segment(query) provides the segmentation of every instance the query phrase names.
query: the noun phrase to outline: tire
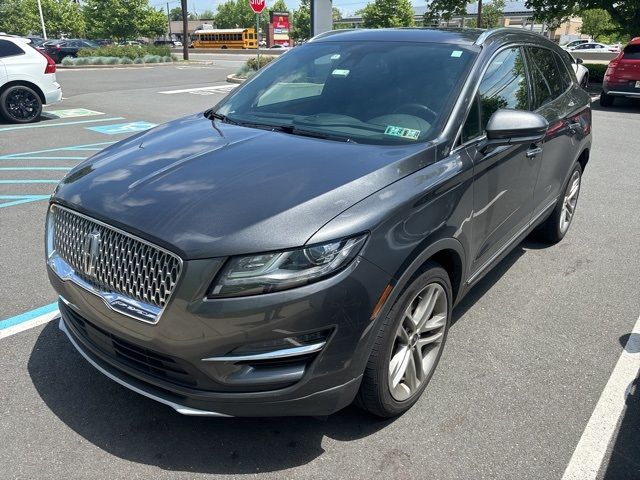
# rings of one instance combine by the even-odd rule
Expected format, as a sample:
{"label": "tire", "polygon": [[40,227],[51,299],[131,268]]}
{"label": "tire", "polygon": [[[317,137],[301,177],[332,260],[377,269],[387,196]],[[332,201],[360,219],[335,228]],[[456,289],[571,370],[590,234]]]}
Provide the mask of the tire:
{"label": "tire", "polygon": [[[386,317],[377,337],[366,366],[359,392],[355,404],[374,415],[385,418],[397,416],[405,412],[415,404],[430,381],[441,356],[451,320],[452,292],[450,280],[446,271],[439,264],[429,261],[404,289]],[[407,312],[413,315],[419,312],[419,308],[424,308],[425,315],[417,314],[417,322],[406,316]],[[422,330],[416,329],[421,319],[424,323]],[[407,326],[413,328],[413,332],[407,333]],[[422,362],[416,362],[417,358],[422,358]],[[431,300],[434,306],[429,308]],[[391,375],[391,371],[395,371],[396,375]]]}
{"label": "tire", "polygon": [[32,122],[38,119],[42,111],[42,102],[38,94],[32,88],[22,85],[15,85],[6,89],[0,96],[0,113],[7,121],[15,123],[27,123]]}
{"label": "tire", "polygon": [[589,80],[589,75],[590,74],[586,73],[582,80],[581,85],[581,87],[585,90],[589,89],[588,88]]}
{"label": "tire", "polygon": [[[574,216],[580,191],[582,174],[582,168],[580,164],[576,163],[572,171],[568,181],[554,209],[548,218],[541,224],[536,233],[537,238],[544,242],[553,244],[562,240],[568,231]],[[567,213],[569,216],[568,220],[566,217]]]}
{"label": "tire", "polygon": [[609,95],[608,95],[603,91],[600,96],[600,105],[603,107],[609,107],[613,106],[614,97]]}

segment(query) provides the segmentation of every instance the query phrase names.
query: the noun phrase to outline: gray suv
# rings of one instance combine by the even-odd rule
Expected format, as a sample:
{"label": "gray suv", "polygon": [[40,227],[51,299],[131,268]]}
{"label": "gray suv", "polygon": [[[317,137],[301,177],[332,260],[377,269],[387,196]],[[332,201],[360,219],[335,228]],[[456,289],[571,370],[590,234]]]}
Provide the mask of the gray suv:
{"label": "gray suv", "polygon": [[572,222],[591,143],[590,96],[580,88],[564,51],[543,37],[520,29],[478,30],[397,29],[329,32],[284,55],[209,110],[167,123],[106,148],[68,173],[51,197],[46,229],[47,264],[50,281],[60,296],[61,328],[81,355],[97,369],[124,386],[190,415],[223,416],[326,415],[354,402],[379,417],[397,416],[411,407],[424,391],[442,354],[455,304],[493,267],[531,231],[550,243],[562,240]]}

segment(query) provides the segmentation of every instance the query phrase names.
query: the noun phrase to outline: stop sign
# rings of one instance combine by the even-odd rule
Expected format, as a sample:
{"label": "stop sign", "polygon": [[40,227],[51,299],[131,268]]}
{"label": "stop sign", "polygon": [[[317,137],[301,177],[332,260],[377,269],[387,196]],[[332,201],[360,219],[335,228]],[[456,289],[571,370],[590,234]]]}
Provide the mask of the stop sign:
{"label": "stop sign", "polygon": [[266,5],[266,0],[248,0],[251,8],[256,14],[260,14],[264,9]]}

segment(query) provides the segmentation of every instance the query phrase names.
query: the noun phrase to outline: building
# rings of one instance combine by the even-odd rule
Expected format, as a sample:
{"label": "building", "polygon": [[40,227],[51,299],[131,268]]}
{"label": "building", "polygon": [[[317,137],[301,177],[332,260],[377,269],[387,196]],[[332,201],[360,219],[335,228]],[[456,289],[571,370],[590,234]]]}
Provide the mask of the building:
{"label": "building", "polygon": [[[206,29],[208,25],[210,29],[213,28],[214,19],[206,20],[198,19],[200,20],[188,20],[188,34],[190,35],[197,30],[202,29],[203,25]],[[170,24],[170,32],[169,32],[171,39],[181,41],[183,41],[182,36],[183,28],[182,19],[177,21],[171,21]]]}
{"label": "building", "polygon": [[[527,7],[525,0],[506,0],[500,26],[507,26],[525,28],[544,34],[553,40],[558,41],[564,36],[580,37],[580,28],[583,22],[579,17],[575,17],[564,23],[557,29],[551,32],[545,24],[535,23],[533,19],[533,10]],[[433,24],[424,26],[436,26],[453,28],[467,26],[471,20],[476,18],[478,5],[476,1],[467,6],[466,16],[453,16],[448,22],[443,19],[438,20]],[[362,28],[362,16],[350,16],[333,23],[342,27]],[[424,25],[425,14],[429,9],[428,5],[423,6],[413,6],[415,25]]]}

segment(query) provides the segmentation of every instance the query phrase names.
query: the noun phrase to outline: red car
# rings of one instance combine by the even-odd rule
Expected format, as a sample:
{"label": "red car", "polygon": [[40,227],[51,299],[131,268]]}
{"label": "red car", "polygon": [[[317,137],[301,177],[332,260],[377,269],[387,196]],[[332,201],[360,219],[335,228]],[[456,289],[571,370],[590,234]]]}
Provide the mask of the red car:
{"label": "red car", "polygon": [[627,45],[609,64],[604,76],[603,85],[603,89],[600,99],[600,104],[605,107],[611,106],[615,97],[640,98],[640,37],[636,37],[630,41]]}

